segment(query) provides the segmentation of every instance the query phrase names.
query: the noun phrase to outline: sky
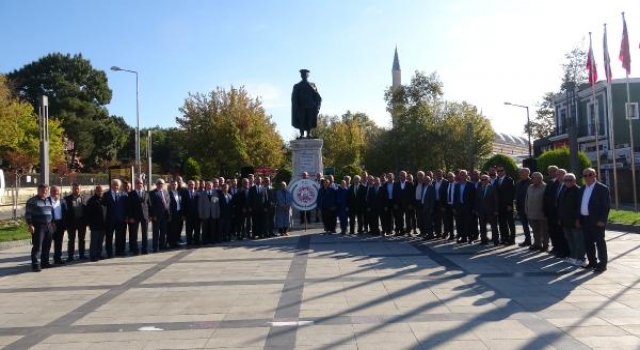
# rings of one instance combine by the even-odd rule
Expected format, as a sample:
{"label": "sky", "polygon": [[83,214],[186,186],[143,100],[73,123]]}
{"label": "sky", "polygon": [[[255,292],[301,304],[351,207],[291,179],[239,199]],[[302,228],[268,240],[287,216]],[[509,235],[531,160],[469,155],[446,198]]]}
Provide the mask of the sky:
{"label": "sky", "polygon": [[608,40],[614,78],[625,78],[618,56],[622,32],[622,11],[626,12],[632,59],[632,76],[640,76],[640,3],[636,0],[546,0],[530,1],[506,0],[393,0],[270,0],[179,0],[103,0],[99,1],[73,0],[0,0],[0,42],[4,43],[0,56],[0,73],[8,73],[53,52],[80,53],[97,69],[106,71],[114,97],[108,107],[110,114],[123,116],[130,125],[136,126],[135,77],[130,74],[108,70],[113,65],[139,72],[140,127],[173,127],[188,93],[207,93],[217,88],[244,87],[253,96],[260,98],[285,141],[297,135],[290,125],[290,97],[292,86],[300,80],[299,69],[307,68],[323,99],[321,114],[340,115],[347,111],[367,113],[379,126],[390,126],[390,117],[385,109],[384,92],[390,85],[394,48],[398,48],[403,83],[409,83],[415,71],[438,74],[444,85],[445,100],[466,101],[475,105],[490,119],[495,131],[522,136],[527,114],[524,109],[503,105],[506,101],[531,107],[531,118],[544,93],[559,90],[565,53],[578,46],[588,50],[589,32],[593,32],[593,47],[600,78],[604,78],[602,43],[604,22],[608,24]]}

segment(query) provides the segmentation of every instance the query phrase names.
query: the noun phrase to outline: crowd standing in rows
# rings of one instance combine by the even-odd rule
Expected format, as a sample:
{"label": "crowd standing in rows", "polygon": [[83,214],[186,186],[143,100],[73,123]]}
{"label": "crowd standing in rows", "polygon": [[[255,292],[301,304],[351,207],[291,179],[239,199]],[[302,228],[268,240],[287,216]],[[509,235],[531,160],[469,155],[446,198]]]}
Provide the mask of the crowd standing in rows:
{"label": "crowd standing in rows", "polygon": [[[608,187],[596,180],[596,172],[590,168],[583,171],[585,186],[578,186],[575,175],[553,166],[548,168],[549,181],[545,184],[542,174],[521,168],[517,182],[507,175],[503,166],[495,166],[485,173],[462,170],[445,174],[442,170],[417,172],[415,177],[402,170],[396,179],[392,172],[378,177],[367,174],[344,177],[338,185],[332,175],[316,174],[316,180],[320,186],[315,210],[316,222],[322,221],[325,234],[337,233],[338,221],[341,234],[401,235],[419,236],[426,240],[445,239],[461,244],[500,245],[514,245],[516,236],[515,217],[519,218],[523,228],[524,240],[519,246],[547,252],[551,243],[551,253],[571,264],[599,272],[606,271],[607,253],[604,235],[610,204]],[[283,181],[276,190],[269,179],[249,175],[241,180],[219,178],[208,181],[191,180],[184,184],[179,176],[166,190],[164,180],[158,178],[152,191],[145,190],[142,180],[138,179],[132,184],[114,179],[106,192],[98,185],[89,199],[83,197],[79,184],[73,184],[71,194],[61,199],[59,187],[38,186],[38,194],[28,201],[25,216],[33,243],[31,257],[33,271],[51,267],[49,255],[52,241],[54,246],[53,264],[63,264],[62,251],[65,229],[68,237],[67,262],[75,260],[75,246],[78,241],[78,259],[98,260],[126,255],[128,231],[128,254],[135,255],[175,248],[185,243],[187,247],[215,244],[232,240],[256,239],[276,236],[275,231],[286,237],[292,225],[292,197]],[[300,212],[301,226],[311,222],[311,210]],[[86,227],[90,228],[90,246],[88,256],[85,247]],[[148,224],[152,227],[151,247],[148,242]],[[182,242],[183,225],[186,241]]]}

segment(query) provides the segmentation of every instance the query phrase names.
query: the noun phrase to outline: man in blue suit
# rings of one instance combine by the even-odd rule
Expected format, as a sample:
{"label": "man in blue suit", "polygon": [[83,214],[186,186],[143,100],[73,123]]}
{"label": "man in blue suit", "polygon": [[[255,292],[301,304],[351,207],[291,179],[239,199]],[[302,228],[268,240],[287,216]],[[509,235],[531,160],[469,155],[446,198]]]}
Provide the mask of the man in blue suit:
{"label": "man in blue suit", "polygon": [[[127,215],[128,205],[128,196],[120,190],[122,183],[118,178],[111,181],[110,190],[102,196],[107,210],[107,225],[105,237],[105,242],[107,258],[113,257],[113,245],[114,233],[118,240],[117,244],[126,234]],[[125,256],[124,246],[116,245],[116,256]]]}
{"label": "man in blue suit", "polygon": [[[586,183],[580,190],[580,212],[579,227],[583,230],[585,238],[587,256],[589,263],[585,268],[592,268],[597,274],[606,271],[607,267],[608,257],[605,236],[605,227],[608,220],[608,216],[610,209],[610,196],[608,187],[597,180],[595,170],[591,168],[587,168],[582,172]],[[597,260],[596,257],[596,249],[597,251]]]}
{"label": "man in blue suit", "polygon": [[170,219],[169,210],[170,200],[168,192],[164,188],[165,183],[163,179],[158,179],[156,182],[156,189],[150,192],[150,217],[152,221],[152,229],[153,233],[152,238],[152,245],[153,253],[166,248],[168,229],[168,223]]}

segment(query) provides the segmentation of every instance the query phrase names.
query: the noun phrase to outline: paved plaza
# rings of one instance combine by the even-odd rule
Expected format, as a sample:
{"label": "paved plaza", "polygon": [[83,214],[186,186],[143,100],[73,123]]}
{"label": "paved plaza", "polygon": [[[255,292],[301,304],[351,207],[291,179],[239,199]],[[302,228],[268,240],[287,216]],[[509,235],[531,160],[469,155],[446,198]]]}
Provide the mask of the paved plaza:
{"label": "paved plaza", "polygon": [[321,235],[318,228],[306,232],[296,231],[289,237],[237,242],[190,250],[177,250],[148,255],[72,264],[31,273],[27,246],[0,251],[0,346],[10,349],[259,349],[640,349],[640,235],[617,232],[607,232],[610,255],[609,270],[599,275],[569,265],[548,255],[513,246],[496,248],[453,244],[445,241],[425,242],[415,238]]}

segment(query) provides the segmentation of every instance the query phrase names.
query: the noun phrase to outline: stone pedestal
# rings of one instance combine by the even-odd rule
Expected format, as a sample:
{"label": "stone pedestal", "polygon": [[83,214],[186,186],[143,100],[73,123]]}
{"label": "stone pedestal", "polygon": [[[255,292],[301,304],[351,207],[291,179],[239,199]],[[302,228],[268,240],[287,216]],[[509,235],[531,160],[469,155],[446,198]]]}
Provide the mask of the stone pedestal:
{"label": "stone pedestal", "polygon": [[290,147],[292,151],[293,164],[292,167],[292,176],[291,183],[301,178],[302,172],[306,171],[311,179],[315,179],[315,175],[319,172],[322,173],[323,171],[322,152],[323,140],[319,139],[298,139],[290,142]]}

